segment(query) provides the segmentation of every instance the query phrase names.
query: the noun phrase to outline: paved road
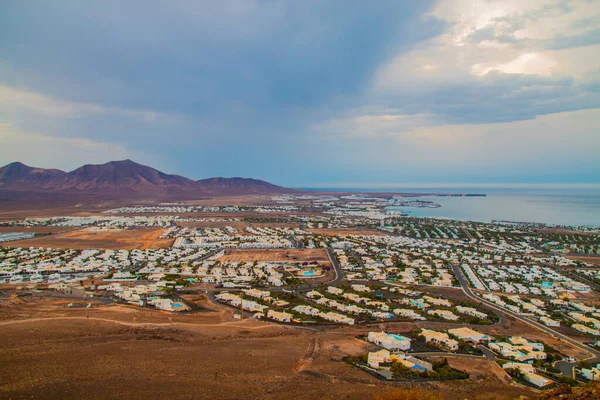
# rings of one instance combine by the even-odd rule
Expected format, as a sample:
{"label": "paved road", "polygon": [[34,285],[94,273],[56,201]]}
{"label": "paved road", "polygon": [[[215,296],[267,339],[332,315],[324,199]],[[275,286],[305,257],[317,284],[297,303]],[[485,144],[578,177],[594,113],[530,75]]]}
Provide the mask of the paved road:
{"label": "paved road", "polygon": [[571,272],[567,272],[566,274],[575,280],[586,284],[590,286],[592,290],[597,291],[595,292],[600,292],[600,285],[599,285],[583,276]]}
{"label": "paved road", "polygon": [[356,259],[360,266],[361,268],[362,266],[363,270],[365,269],[365,265],[363,261],[362,262],[362,257],[352,249],[353,250],[350,250],[354,258]]}
{"label": "paved road", "polygon": [[481,359],[485,356],[478,355],[466,354],[455,353],[441,352],[417,352],[413,353],[407,353],[405,354],[417,357],[441,357],[462,358],[474,358]]}
{"label": "paved road", "polygon": [[329,257],[334,269],[336,274],[336,278],[328,283],[334,285],[340,283],[344,278],[344,273],[339,263],[335,254],[331,248],[326,248],[326,251]]}
{"label": "paved road", "polygon": [[577,365],[577,363],[565,361],[558,361],[554,363],[554,366],[560,370],[562,374],[566,376],[574,379],[575,378],[574,369]]}
{"label": "paved road", "polygon": [[585,360],[594,364],[600,362],[600,351],[594,349],[561,333],[558,332],[542,324],[511,311],[498,306],[493,303],[475,295],[471,290],[467,281],[467,280],[459,266],[455,265],[452,265],[453,270],[458,280],[462,287],[463,291],[468,297],[485,305],[490,308],[511,316],[558,339],[559,339],[592,355],[592,356]]}
{"label": "paved road", "polygon": [[216,254],[225,249],[221,248],[216,248],[216,249],[198,258],[193,260],[194,261],[202,261],[206,260]]}
{"label": "paved road", "polygon": [[482,345],[481,345],[476,346],[482,351],[484,356],[492,361],[495,361],[496,357],[496,354],[486,347]]}
{"label": "paved road", "polygon": [[471,234],[468,229],[461,229],[468,237],[468,238],[472,240],[475,239]]}
{"label": "paved road", "polygon": [[[460,284],[464,293],[469,297],[479,303],[482,303],[487,306],[487,302],[475,296],[475,295],[471,290],[468,282],[462,271],[459,266],[453,265],[452,264],[452,268],[456,277]],[[500,319],[497,325],[505,327],[507,326],[508,320],[504,312],[496,307],[487,307],[497,315]]]}

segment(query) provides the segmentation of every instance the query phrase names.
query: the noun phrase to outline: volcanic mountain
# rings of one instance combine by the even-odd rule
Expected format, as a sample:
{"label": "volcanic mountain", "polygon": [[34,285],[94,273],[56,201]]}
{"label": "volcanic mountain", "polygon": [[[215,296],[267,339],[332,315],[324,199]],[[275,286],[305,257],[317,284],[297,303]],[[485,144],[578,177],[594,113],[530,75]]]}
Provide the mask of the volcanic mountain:
{"label": "volcanic mountain", "polygon": [[74,189],[86,191],[111,190],[122,190],[149,193],[168,191],[172,189],[179,190],[196,190],[195,182],[182,176],[166,174],[150,167],[138,164],[130,160],[114,161],[99,165],[85,165],[66,174],[65,179],[57,181],[58,189]]}
{"label": "volcanic mountain", "polygon": [[8,187],[16,188],[21,187],[26,189],[33,186],[38,187],[40,186],[51,185],[55,182],[63,178],[66,174],[65,172],[57,169],[47,169],[30,167],[20,162],[15,162],[0,168],[0,189]]}
{"label": "volcanic mountain", "polygon": [[149,199],[187,199],[209,195],[215,196],[253,194],[271,194],[289,192],[293,191],[261,180],[246,178],[212,178],[196,181],[177,175],[167,174],[150,167],[139,164],[129,160],[123,160],[97,165],[85,165],[70,172],[66,172],[55,169],[47,169],[30,167],[18,162],[12,163],[0,168],[0,192],[4,192],[5,199],[14,193],[19,192],[18,198],[26,197],[24,193],[47,194],[69,194],[75,196],[91,196],[95,198],[120,199],[128,198]]}
{"label": "volcanic mountain", "polygon": [[270,183],[262,180],[248,178],[234,177],[230,178],[216,177],[200,180],[196,182],[201,188],[210,193],[248,194],[265,194],[289,192],[290,190]]}

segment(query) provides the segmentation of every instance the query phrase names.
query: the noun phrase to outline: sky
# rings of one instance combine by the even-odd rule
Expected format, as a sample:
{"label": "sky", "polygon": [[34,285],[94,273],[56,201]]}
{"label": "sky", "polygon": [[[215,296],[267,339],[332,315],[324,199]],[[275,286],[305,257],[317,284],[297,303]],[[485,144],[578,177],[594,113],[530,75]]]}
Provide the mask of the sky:
{"label": "sky", "polygon": [[173,0],[87,1],[3,0],[0,4],[0,166],[16,160],[34,166],[72,170],[83,164],[128,159],[195,179],[217,176],[253,177],[292,187],[353,187],[420,183],[514,184],[561,184],[600,183],[600,0],[473,0],[348,2],[344,0],[263,1],[247,0],[191,1]]}

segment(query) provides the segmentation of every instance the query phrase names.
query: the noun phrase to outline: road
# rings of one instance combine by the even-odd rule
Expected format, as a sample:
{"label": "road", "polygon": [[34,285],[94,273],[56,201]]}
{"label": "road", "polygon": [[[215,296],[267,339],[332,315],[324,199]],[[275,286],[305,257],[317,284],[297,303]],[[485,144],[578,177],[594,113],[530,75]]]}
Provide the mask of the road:
{"label": "road", "polygon": [[363,270],[365,269],[365,265],[363,261],[362,260],[361,256],[358,254],[353,250],[351,250],[351,252],[354,258],[356,259],[360,266]]}
{"label": "road", "polygon": [[206,260],[216,254],[225,249],[221,248],[217,248],[212,251],[198,258],[193,260],[194,261],[202,261]]}
{"label": "road", "polygon": [[495,353],[494,353],[482,345],[476,346],[482,351],[483,355],[466,354],[447,352],[422,352],[406,353],[410,355],[417,357],[441,357],[464,358],[474,358],[481,359],[485,357],[495,362],[496,357]]}
{"label": "road", "polygon": [[334,285],[340,283],[344,278],[344,274],[342,269],[332,249],[330,248],[326,248],[326,251],[329,257],[334,269],[336,274],[336,278],[328,283]]}
{"label": "road", "polygon": [[594,364],[600,362],[600,352],[584,344],[569,337],[542,324],[511,311],[498,306],[493,303],[475,295],[470,288],[466,278],[458,265],[452,265],[452,268],[465,294],[473,300],[481,303],[492,309],[511,316],[516,319],[542,331],[575,347],[580,349],[583,351],[592,355],[592,356],[585,360]]}
{"label": "road", "polygon": [[574,379],[575,378],[574,369],[577,365],[578,364],[574,362],[564,361],[558,361],[554,363],[555,367],[560,370],[563,375]]}
{"label": "road", "polygon": [[481,350],[485,357],[491,360],[491,361],[495,361],[496,357],[496,354],[486,347],[482,345],[478,345],[477,347]]}
{"label": "road", "polygon": [[[489,302],[475,296],[475,295],[471,290],[467,279],[462,272],[459,266],[453,265],[452,267],[455,275],[460,284],[463,291],[466,295],[477,302],[482,303],[487,306]],[[500,318],[499,322],[496,324],[505,327],[507,326],[508,320],[503,310],[500,309],[494,305],[493,307],[487,307],[491,310]]]}
{"label": "road", "polygon": [[576,281],[579,281],[586,284],[590,286],[592,290],[598,293],[600,293],[600,285],[599,285],[583,276],[576,274],[572,272],[568,272],[565,274],[569,276],[572,278]]}
{"label": "road", "polygon": [[440,357],[463,358],[474,358],[481,359],[485,356],[469,354],[454,353],[442,352],[416,352],[414,353],[405,353],[408,355],[416,357]]}

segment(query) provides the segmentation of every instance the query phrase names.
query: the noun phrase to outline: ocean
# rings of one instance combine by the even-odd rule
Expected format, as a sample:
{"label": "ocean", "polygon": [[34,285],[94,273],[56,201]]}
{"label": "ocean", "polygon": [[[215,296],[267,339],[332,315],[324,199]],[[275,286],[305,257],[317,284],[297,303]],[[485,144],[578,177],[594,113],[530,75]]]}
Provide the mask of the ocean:
{"label": "ocean", "polygon": [[490,187],[486,186],[478,187],[472,185],[468,187],[431,187],[421,186],[417,188],[403,187],[362,189],[358,188],[348,189],[318,189],[322,191],[377,192],[450,194],[465,193],[485,194],[487,196],[475,197],[455,197],[429,196],[415,197],[410,199],[429,200],[442,206],[439,208],[395,207],[389,207],[389,211],[400,211],[411,216],[424,217],[442,217],[459,220],[467,220],[481,222],[490,222],[494,220],[540,223],[573,226],[600,226],[600,186],[578,186],[559,188],[537,187]]}

